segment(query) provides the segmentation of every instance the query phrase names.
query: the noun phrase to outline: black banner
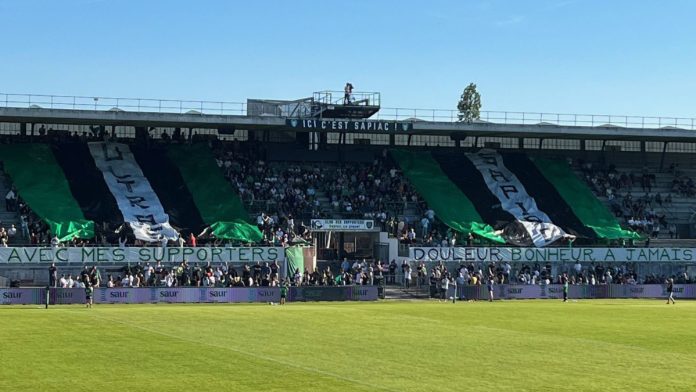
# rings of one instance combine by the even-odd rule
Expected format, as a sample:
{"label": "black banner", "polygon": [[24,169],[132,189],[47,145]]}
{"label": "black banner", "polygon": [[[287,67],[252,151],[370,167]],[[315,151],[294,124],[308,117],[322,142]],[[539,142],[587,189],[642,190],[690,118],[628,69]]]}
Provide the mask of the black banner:
{"label": "black banner", "polygon": [[413,130],[413,124],[409,122],[395,122],[372,120],[331,120],[309,119],[288,119],[285,124],[291,128],[315,131],[348,132],[386,132],[390,133],[407,132]]}

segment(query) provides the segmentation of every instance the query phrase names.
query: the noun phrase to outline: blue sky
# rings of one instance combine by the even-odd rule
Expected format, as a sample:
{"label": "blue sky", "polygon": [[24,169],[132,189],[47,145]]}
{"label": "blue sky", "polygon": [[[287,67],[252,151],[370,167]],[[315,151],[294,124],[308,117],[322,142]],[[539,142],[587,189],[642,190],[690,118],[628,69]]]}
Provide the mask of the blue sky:
{"label": "blue sky", "polygon": [[696,117],[696,22],[696,1],[561,0],[511,1],[496,0],[448,1],[371,0],[271,1],[39,0],[0,0],[0,22],[3,34],[0,61],[0,92],[72,95],[244,101],[248,98],[296,99],[324,89],[339,89],[349,80],[360,90],[380,91],[385,107],[454,108],[463,88],[472,81],[478,84],[484,110],[530,111]]}

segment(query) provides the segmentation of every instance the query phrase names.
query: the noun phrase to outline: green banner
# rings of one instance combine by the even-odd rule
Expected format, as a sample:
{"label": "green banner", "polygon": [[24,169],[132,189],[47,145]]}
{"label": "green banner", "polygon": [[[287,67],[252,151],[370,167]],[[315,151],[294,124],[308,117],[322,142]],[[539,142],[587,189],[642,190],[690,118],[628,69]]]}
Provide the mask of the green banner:
{"label": "green banner", "polygon": [[584,225],[593,230],[599,238],[610,239],[642,239],[639,234],[629,230],[622,229],[616,219],[606,207],[592,192],[587,185],[582,182],[570,168],[565,161],[530,157],[538,169],[551,184],[555,187],[557,191]]}
{"label": "green banner", "polygon": [[440,220],[453,229],[465,234],[472,233],[498,243],[506,243],[500,235],[496,234],[491,226],[485,223],[471,202],[452,181],[448,178],[439,165],[428,152],[415,152],[400,150],[394,150],[390,152],[401,168],[406,176],[425,200],[430,208],[434,210]]}
{"label": "green banner", "polygon": [[246,242],[258,242],[264,237],[255,225],[248,223],[248,214],[239,196],[222,174],[209,148],[203,144],[195,144],[188,146],[176,145],[169,148],[167,153],[170,160],[177,166],[203,220],[206,224],[211,226],[212,234],[217,238],[234,240]]}
{"label": "green banner", "polygon": [[56,236],[62,241],[70,240],[75,237],[85,239],[94,237],[94,222],[85,219],[83,213],[71,193],[68,183],[49,146],[45,144],[13,144],[11,145],[0,145],[0,158],[4,163],[5,171],[11,178],[20,195],[28,205],[50,228],[52,235]]}
{"label": "green banner", "polygon": [[302,246],[292,246],[287,248],[285,252],[286,256],[288,277],[288,278],[292,279],[298,270],[302,275],[304,272],[304,252]]}

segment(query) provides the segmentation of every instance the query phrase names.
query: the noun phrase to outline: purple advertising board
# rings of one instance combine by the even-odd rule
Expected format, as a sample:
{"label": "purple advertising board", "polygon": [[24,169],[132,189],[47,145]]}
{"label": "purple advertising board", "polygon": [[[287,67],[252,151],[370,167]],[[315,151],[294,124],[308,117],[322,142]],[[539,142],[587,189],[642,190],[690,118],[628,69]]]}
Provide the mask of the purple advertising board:
{"label": "purple advertising board", "polygon": [[[232,303],[255,302],[280,302],[280,289],[274,287],[256,288],[170,288],[156,287],[158,288],[100,288],[95,290],[94,303],[211,303]],[[84,301],[84,293],[80,296]]]}
{"label": "purple advertising board", "polygon": [[288,301],[292,302],[299,301],[373,301],[378,299],[378,293],[377,286],[303,286],[299,287],[291,287],[288,294]]}
{"label": "purple advertising board", "polygon": [[[280,302],[280,289],[276,287],[256,288],[158,288],[96,288],[94,294],[94,303],[122,303],[126,304],[149,303],[209,303]],[[302,287],[291,287],[288,293],[288,301],[373,301],[378,299],[377,286],[304,286]],[[633,298],[661,298],[667,296],[666,285],[572,285],[569,288],[569,298],[574,299]],[[563,289],[561,285],[494,285],[494,295],[495,299],[557,299],[562,298]],[[23,304],[45,305],[46,295],[46,288],[1,288],[0,293],[0,304],[6,305]],[[84,289],[73,289],[51,288],[49,294],[51,304],[82,304],[86,301]],[[488,294],[486,285],[468,286],[458,287],[456,294],[453,287],[447,295],[471,299],[488,299]],[[696,284],[676,284],[674,288],[674,297],[679,298],[696,298]]]}
{"label": "purple advertising board", "polygon": [[[121,303],[125,304],[148,303],[217,303],[272,302],[280,302],[280,289],[276,287],[250,288],[158,288],[97,288],[94,292],[93,303]],[[377,286],[348,286],[332,287],[312,286],[310,287],[291,287],[288,296],[288,301],[358,301],[377,300]],[[85,302],[85,294],[83,289],[58,289],[51,289],[51,304],[76,304]],[[38,297],[37,303],[43,303],[45,297]],[[45,290],[43,289],[20,289],[24,290]]]}
{"label": "purple advertising board", "polygon": [[0,304],[6,305],[23,304],[45,304],[45,298],[46,292],[44,288],[0,288]]}
{"label": "purple advertising board", "polygon": [[[667,296],[665,285],[653,284],[649,285],[569,285],[569,298],[578,299],[628,298],[658,298]],[[542,285],[503,285],[493,285],[494,298],[499,299],[558,299],[563,297],[563,286],[558,284]],[[486,285],[479,285],[475,286],[465,286],[457,289],[457,296],[469,299],[488,299],[488,294]],[[680,298],[696,298],[696,284],[674,285],[674,296]],[[448,293],[448,297],[454,295],[453,289]]]}

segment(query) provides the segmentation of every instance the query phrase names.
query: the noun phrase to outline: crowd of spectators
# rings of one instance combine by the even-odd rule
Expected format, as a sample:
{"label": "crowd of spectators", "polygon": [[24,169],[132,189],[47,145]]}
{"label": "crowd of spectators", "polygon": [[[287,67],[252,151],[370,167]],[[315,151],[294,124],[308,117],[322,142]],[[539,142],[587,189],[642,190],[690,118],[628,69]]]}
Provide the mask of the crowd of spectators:
{"label": "crowd of spectators", "polygon": [[[430,229],[434,226],[434,212],[427,209],[424,202],[389,157],[385,150],[370,163],[305,164],[285,162],[269,162],[264,159],[265,153],[259,146],[252,143],[233,142],[216,144],[214,149],[218,164],[227,179],[231,181],[250,210],[261,211],[257,216],[256,223],[265,233],[266,241],[273,242],[284,241],[276,235],[279,229],[285,234],[293,233],[303,221],[314,218],[373,219],[377,225],[404,241],[415,241],[415,229],[420,229],[418,220],[411,222],[403,214],[409,207],[414,214],[426,213]],[[437,232],[433,230],[433,239],[438,238]]]}
{"label": "crowd of spectators", "polygon": [[672,163],[669,168],[670,173],[673,175],[673,178],[671,186],[671,193],[685,197],[692,197],[696,195],[696,187],[694,181],[688,176],[683,173],[680,169],[678,164]]}
{"label": "crowd of spectators", "polygon": [[288,164],[281,166],[269,165],[257,148],[240,149],[239,144],[235,142],[230,145],[219,144],[215,151],[218,165],[223,171],[224,175],[235,187],[244,201],[250,206],[261,205],[262,211],[273,211],[278,218],[286,219],[289,217],[320,216],[319,204],[316,198],[317,187],[325,181],[324,172],[318,166],[308,167],[297,164]]}
{"label": "crowd of spectators", "polygon": [[391,269],[385,275],[387,284],[398,284],[408,287],[412,284],[416,284],[421,287],[426,285],[442,287],[442,280],[446,278],[453,284],[460,286],[464,285],[505,284],[539,285],[550,284],[563,284],[563,274],[567,272],[568,282],[573,285],[630,284],[663,284],[670,278],[674,278],[676,283],[696,283],[696,279],[690,277],[686,272],[682,271],[671,274],[661,274],[645,273],[641,275],[628,263],[612,263],[608,264],[592,263],[584,266],[578,262],[571,266],[565,272],[563,267],[554,266],[550,263],[518,264],[513,265],[509,262],[487,263],[463,263],[451,269],[442,261],[431,264],[429,268],[422,262],[417,263],[404,261],[399,268],[400,272],[395,277],[396,264],[390,265]]}
{"label": "crowd of spectators", "polygon": [[52,287],[71,288],[84,288],[87,286],[99,287],[101,283],[101,276],[99,271],[96,266],[88,267],[89,266],[84,266],[82,271],[74,277],[72,274],[61,274],[60,279],[57,279],[57,269],[53,263],[49,269],[50,277],[49,285]]}
{"label": "crowd of spectators", "polygon": [[214,266],[209,263],[202,265],[197,263],[191,264],[183,261],[178,264],[166,266],[159,262],[152,266],[149,262],[144,265],[124,266],[120,274],[109,274],[104,285],[109,288],[118,287],[277,287],[281,285],[298,286],[331,286],[354,285],[371,285],[386,281],[388,275],[395,276],[396,264],[394,260],[390,266],[378,261],[369,263],[365,260],[345,265],[335,272],[328,266],[322,269],[298,271],[289,274],[285,281],[281,277],[281,267],[278,262],[266,263],[245,264],[236,267],[225,264]]}
{"label": "crowd of spectators", "polygon": [[[9,186],[9,190],[5,195],[5,211],[15,213],[19,215],[19,221],[18,225],[12,223],[8,224],[4,224],[0,220],[0,247],[5,247],[12,246],[20,242],[33,244],[34,245],[50,243],[50,233],[49,228],[27,205],[13,186]],[[2,173],[2,165],[0,162],[0,173]]]}
{"label": "crowd of spectators", "polygon": [[271,263],[257,263],[251,266],[245,264],[237,269],[224,263],[216,267],[209,263],[202,265],[197,263],[191,264],[183,260],[178,265],[166,266],[159,262],[154,265],[148,263],[144,265],[138,264],[134,266],[123,266],[122,275],[109,274],[106,281],[106,287],[239,287],[277,287],[281,283],[279,278],[280,266],[277,262]]}
{"label": "crowd of spectators", "polygon": [[[672,195],[675,189],[681,189],[688,190],[688,180],[681,178],[675,178],[671,193],[664,195],[658,192],[652,192],[656,184],[656,176],[645,165],[639,173],[618,171],[614,165],[605,166],[597,163],[578,161],[577,164],[584,176],[587,183],[596,195],[606,197],[612,212],[617,218],[621,218],[625,225],[632,230],[657,239],[661,231],[669,233],[670,238],[676,238],[676,226],[669,223],[663,208],[672,204]],[[643,194],[634,196],[631,191],[639,184]],[[673,166],[670,170],[675,171]]]}

